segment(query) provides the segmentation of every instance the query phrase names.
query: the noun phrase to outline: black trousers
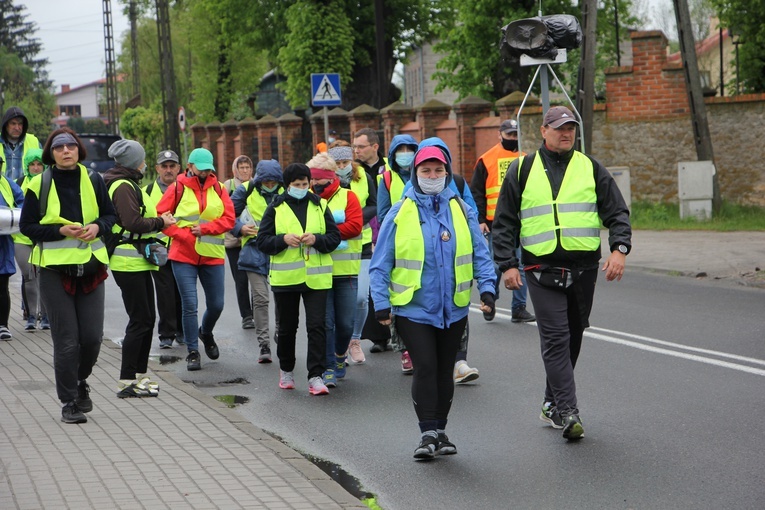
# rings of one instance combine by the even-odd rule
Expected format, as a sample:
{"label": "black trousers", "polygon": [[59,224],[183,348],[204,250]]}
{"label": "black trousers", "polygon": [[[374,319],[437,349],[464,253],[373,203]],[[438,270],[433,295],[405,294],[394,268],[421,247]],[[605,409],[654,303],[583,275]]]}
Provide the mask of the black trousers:
{"label": "black trousers", "polygon": [[281,370],[287,372],[293,371],[296,363],[295,347],[297,330],[299,322],[299,305],[302,297],[306,318],[306,327],[308,340],[307,361],[308,378],[322,375],[325,370],[326,348],[326,338],[325,319],[327,295],[327,290],[308,290],[302,291],[273,292],[277,311],[278,323],[278,332],[277,353]]}
{"label": "black trousers", "polygon": [[415,410],[422,431],[445,427],[452,402],[454,391],[453,370],[456,356],[467,321],[467,316],[444,329],[415,322],[405,317],[397,316],[396,321],[398,331],[409,353],[414,367],[411,392]]}
{"label": "black trousers", "polygon": [[8,326],[11,303],[9,289],[9,279],[11,275],[5,274],[0,274],[0,325],[4,326]]}
{"label": "black trousers", "polygon": [[532,272],[527,272],[527,282],[529,286],[529,294],[533,304],[539,331],[541,351],[546,373],[545,401],[554,402],[559,409],[577,409],[576,386],[574,376],[574,369],[580,353],[584,329],[589,326],[589,316],[591,312],[598,269],[582,271],[575,283],[566,289],[554,289],[542,286]]}
{"label": "black trousers", "polygon": [[165,266],[161,266],[158,271],[151,271],[151,277],[153,278],[157,296],[156,303],[159,318],[158,325],[158,333],[161,340],[166,338],[173,339],[177,337],[183,340],[182,327],[182,309],[180,295],[175,280],[171,264],[169,261]]}
{"label": "black trousers", "polygon": [[126,380],[135,379],[137,373],[146,373],[156,315],[154,300],[154,290],[150,271],[131,272],[111,271],[115,281],[121,290],[124,306],[129,318],[122,346],[122,358],[120,378]]}
{"label": "black trousers", "polygon": [[105,287],[103,282],[86,295],[78,285],[74,295],[67,294],[62,283],[60,274],[48,269],[42,268],[39,275],[40,281],[40,294],[47,311],[51,327],[57,394],[62,403],[74,401],[78,394],[78,380],[86,380],[90,375],[99,355],[103,334]]}
{"label": "black trousers", "polygon": [[237,301],[241,318],[252,317],[253,314],[249,286],[249,280],[246,272],[238,269],[238,261],[241,250],[240,246],[232,248],[226,248],[226,252],[230,268],[235,284]]}

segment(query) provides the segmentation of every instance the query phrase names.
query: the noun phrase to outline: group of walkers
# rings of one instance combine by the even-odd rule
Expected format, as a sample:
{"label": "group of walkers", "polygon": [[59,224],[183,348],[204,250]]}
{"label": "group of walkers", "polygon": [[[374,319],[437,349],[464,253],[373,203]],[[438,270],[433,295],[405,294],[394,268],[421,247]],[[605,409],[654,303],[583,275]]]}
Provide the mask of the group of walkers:
{"label": "group of walkers", "polygon": [[[207,358],[217,360],[221,354],[213,332],[224,307],[225,259],[229,259],[243,328],[255,330],[260,363],[272,363],[269,294],[273,293],[279,388],[295,389],[296,341],[302,299],[308,342],[306,360],[309,394],[325,395],[347,375],[348,362],[365,363],[362,338],[373,341],[369,352],[399,351],[402,372],[413,375],[411,392],[421,436],[413,457],[420,460],[458,451],[445,432],[455,384],[475,380],[480,374],[467,364],[469,307],[472,288],[476,284],[484,320],[493,321],[500,283],[513,292],[512,322],[531,322],[537,318],[526,309],[526,281],[537,313],[547,383],[540,418],[573,440],[584,436],[572,376],[590,311],[600,253],[599,222],[609,228],[611,254],[603,267],[607,280],[620,279],[631,244],[628,211],[611,178],[600,164],[572,148],[578,123],[568,109],[555,106],[544,116],[542,148],[530,157],[518,151],[516,122],[507,120],[500,125],[499,143],[479,158],[470,187],[454,169],[450,150],[439,137],[418,142],[409,135],[395,135],[384,158],[376,132],[367,128],[357,131],[352,141],[336,140],[305,163],[293,162],[284,168],[275,160],[259,161],[255,167],[246,155],[235,159],[230,180],[219,182],[211,152],[201,147],[190,152],[184,173],[176,153],[167,149],[156,155],[156,180],[141,188],[147,165],[144,149],[134,140],[118,140],[108,150],[116,165],[101,176],[84,168],[85,149],[77,135],[67,127],[53,131],[41,149],[25,149],[20,185],[2,175],[0,197],[8,207],[22,207],[16,254],[24,275],[24,308],[30,326],[51,327],[57,388],[64,423],[84,423],[93,407],[87,379],[98,356],[103,331],[104,287],[108,266],[121,291],[127,316],[117,397],[157,397],[160,385],[146,374],[157,314],[160,349],[185,344],[187,370],[201,370],[200,341]],[[0,235],[0,339],[10,339],[8,278],[15,270],[11,241]],[[197,282],[204,291],[205,309],[199,324]]]}

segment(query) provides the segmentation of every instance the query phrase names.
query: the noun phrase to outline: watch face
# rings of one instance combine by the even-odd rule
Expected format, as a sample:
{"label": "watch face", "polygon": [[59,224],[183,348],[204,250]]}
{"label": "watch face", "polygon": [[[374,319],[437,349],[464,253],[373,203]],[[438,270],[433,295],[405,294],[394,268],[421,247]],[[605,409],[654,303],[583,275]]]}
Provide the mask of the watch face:
{"label": "watch face", "polygon": [[624,245],[619,245],[618,248],[619,251],[624,254],[627,254],[628,250],[628,248]]}

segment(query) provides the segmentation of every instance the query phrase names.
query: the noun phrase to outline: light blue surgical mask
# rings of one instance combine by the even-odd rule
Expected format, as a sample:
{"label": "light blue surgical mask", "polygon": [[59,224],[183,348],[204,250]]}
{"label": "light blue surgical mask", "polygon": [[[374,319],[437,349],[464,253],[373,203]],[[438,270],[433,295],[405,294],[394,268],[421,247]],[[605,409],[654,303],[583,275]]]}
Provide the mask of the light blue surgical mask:
{"label": "light blue surgical mask", "polygon": [[395,160],[397,165],[401,168],[405,169],[409,168],[412,163],[414,159],[415,154],[412,152],[408,152],[404,153],[399,153],[395,155]]}
{"label": "light blue surgical mask", "polygon": [[278,189],[279,185],[278,183],[271,187],[270,188],[265,186],[261,185],[261,188],[265,191],[269,193],[272,193]]}
{"label": "light blue surgical mask", "polygon": [[419,186],[422,192],[427,195],[436,195],[443,191],[445,187],[446,180],[446,176],[436,178],[425,178],[417,177]]}
{"label": "light blue surgical mask", "polygon": [[352,164],[348,164],[348,165],[344,167],[337,170],[336,173],[340,180],[342,185],[347,185],[350,181],[352,176],[353,170]]}
{"label": "light blue surgical mask", "polygon": [[298,200],[305,198],[308,192],[307,188],[303,189],[290,186],[288,190],[288,194],[294,198]]}

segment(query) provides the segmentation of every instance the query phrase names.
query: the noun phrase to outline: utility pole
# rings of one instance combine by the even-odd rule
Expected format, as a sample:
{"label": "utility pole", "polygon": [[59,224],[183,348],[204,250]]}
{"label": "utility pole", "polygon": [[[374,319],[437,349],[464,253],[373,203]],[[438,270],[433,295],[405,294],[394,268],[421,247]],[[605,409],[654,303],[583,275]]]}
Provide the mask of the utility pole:
{"label": "utility pole", "polygon": [[378,96],[376,108],[380,109],[387,105],[383,104],[387,99],[388,86],[386,82],[387,74],[386,70],[384,26],[384,0],[375,0],[375,23],[376,45],[376,63]]}
{"label": "utility pole", "polygon": [[594,87],[596,39],[597,17],[597,0],[580,0],[582,14],[584,38],[579,68],[576,104],[583,121],[582,136],[586,150],[592,153],[592,136],[595,94]]}
{"label": "utility pole", "polygon": [[[673,0],[676,17],[679,41],[686,85],[691,113],[691,119],[698,161],[710,161],[714,164],[713,150],[704,100],[702,90],[689,9],[687,0]],[[713,195],[712,204],[714,214],[719,213],[722,203],[719,186],[718,174],[716,170],[713,179]]]}
{"label": "utility pole", "polygon": [[170,149],[180,154],[179,129],[177,121],[178,106],[175,87],[175,81],[170,29],[170,24],[168,8],[168,0],[155,0],[159,43],[159,55],[162,90],[164,131],[164,142],[163,149]]}
{"label": "utility pole", "polygon": [[137,37],[137,6],[135,0],[131,0],[129,4],[129,14],[131,30],[131,43],[132,65],[132,90],[133,98],[140,96],[140,86],[139,63]]}
{"label": "utility pole", "polygon": [[102,0],[103,12],[104,34],[106,73],[106,105],[109,128],[110,132],[114,134],[118,133],[118,112],[116,82],[115,57],[112,22],[111,0]]}

